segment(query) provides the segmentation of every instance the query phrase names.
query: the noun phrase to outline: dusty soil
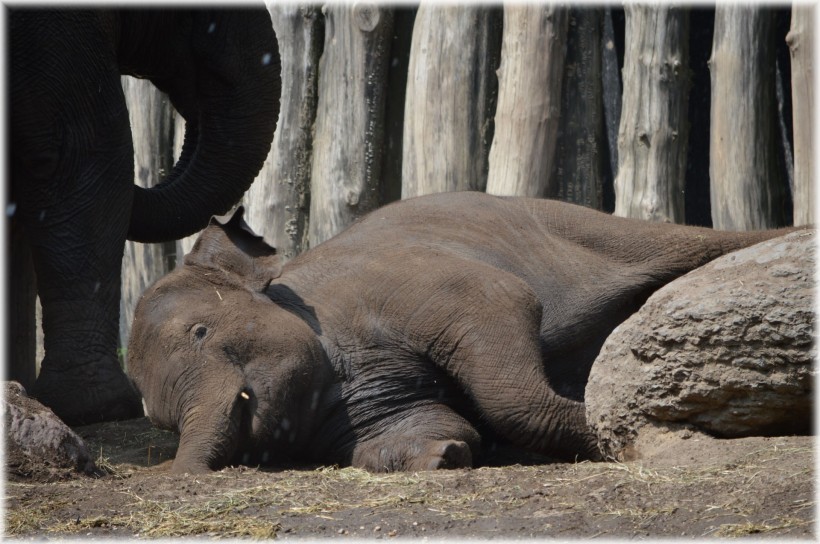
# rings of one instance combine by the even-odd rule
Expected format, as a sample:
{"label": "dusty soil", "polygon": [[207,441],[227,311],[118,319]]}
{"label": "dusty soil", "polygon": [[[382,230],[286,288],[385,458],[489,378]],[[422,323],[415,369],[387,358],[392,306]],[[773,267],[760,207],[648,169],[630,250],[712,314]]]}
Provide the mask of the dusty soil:
{"label": "dusty soil", "polygon": [[746,536],[812,538],[815,533],[814,437],[790,437],[719,440],[688,433],[663,433],[642,446],[643,458],[623,463],[553,463],[499,454],[494,462],[512,464],[464,470],[373,475],[357,469],[328,467],[230,468],[209,475],[171,475],[168,470],[177,445],[176,436],[152,428],[145,419],[77,428],[107,475],[96,479],[29,464],[26,475],[7,471],[5,490],[5,538],[35,539],[70,537],[92,538],[135,537],[368,538],[473,538],[592,537],[641,538],[659,536],[692,538]]}

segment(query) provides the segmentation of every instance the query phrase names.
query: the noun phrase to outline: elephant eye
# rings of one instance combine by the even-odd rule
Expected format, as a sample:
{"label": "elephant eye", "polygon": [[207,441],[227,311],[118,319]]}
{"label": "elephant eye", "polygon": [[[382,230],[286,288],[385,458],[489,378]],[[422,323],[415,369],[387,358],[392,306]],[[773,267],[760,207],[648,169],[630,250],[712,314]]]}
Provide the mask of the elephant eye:
{"label": "elephant eye", "polygon": [[200,325],[195,327],[194,332],[194,336],[197,340],[201,340],[202,339],[206,336],[207,332],[207,328],[204,326]]}

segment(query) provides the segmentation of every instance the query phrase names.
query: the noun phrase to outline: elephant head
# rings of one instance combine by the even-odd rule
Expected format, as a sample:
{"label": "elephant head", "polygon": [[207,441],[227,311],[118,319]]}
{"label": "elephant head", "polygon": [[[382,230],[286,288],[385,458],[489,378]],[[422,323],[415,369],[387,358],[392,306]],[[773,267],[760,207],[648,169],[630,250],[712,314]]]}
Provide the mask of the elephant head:
{"label": "elephant head", "polygon": [[151,189],[136,187],[128,238],[135,241],[152,242],[181,238],[204,228],[212,215],[225,213],[247,190],[267,156],[278,119],[281,82],[278,44],[268,12],[264,9],[227,9],[175,10],[124,10],[112,13],[112,32],[118,33],[118,61],[122,73],[150,79],[159,89],[165,92],[186,123],[182,152],[175,167],[163,181]]}
{"label": "elephant head", "polygon": [[273,250],[243,222],[241,209],[225,224],[215,218],[200,236],[184,264],[146,291],[136,309],[129,349],[129,374],[143,395],[148,415],[156,425],[180,432],[180,445],[172,468],[176,472],[198,472],[216,469],[232,461],[249,462],[241,456],[248,451],[258,452],[261,462],[302,450],[310,435],[322,393],[330,381],[329,365],[319,342],[309,324],[273,303],[263,292],[270,282],[280,274],[280,260]]}

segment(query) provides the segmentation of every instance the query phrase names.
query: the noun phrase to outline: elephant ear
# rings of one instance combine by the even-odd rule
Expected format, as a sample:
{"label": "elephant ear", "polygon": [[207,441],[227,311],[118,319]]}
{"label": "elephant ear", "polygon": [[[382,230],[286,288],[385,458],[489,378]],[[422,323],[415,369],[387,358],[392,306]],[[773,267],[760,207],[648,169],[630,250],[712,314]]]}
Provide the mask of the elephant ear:
{"label": "elephant ear", "polygon": [[[281,274],[281,259],[276,253],[276,249],[266,243],[262,236],[256,234],[244,220],[244,207],[240,206],[234,213],[219,217],[214,216],[195,243],[190,253],[185,256],[184,264],[224,273],[221,279],[239,284],[254,291],[263,291],[276,278]],[[219,281],[216,277],[208,278]]]}

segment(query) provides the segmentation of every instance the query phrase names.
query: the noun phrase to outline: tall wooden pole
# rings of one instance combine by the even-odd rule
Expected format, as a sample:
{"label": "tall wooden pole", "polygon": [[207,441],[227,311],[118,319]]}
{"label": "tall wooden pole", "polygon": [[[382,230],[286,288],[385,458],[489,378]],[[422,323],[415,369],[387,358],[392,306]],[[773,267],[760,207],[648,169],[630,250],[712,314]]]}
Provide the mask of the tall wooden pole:
{"label": "tall wooden pole", "polygon": [[690,78],[688,64],[688,10],[666,5],[634,5],[626,5],[626,37],[623,76],[624,87],[618,139],[619,166],[615,182],[615,215],[665,222],[684,223],[684,195],[688,126],[687,115]]}
{"label": "tall wooden pole", "polygon": [[713,49],[710,61],[711,83],[710,186],[713,227],[722,230],[756,230],[782,226],[784,221],[783,189],[776,161],[776,124],[774,27],[772,13],[768,8],[735,4],[719,4],[716,9]]}
{"label": "tall wooden pole", "polygon": [[485,6],[444,5],[422,3],[417,14],[414,27],[406,95],[402,169],[402,199],[432,193],[465,190],[485,190],[487,176],[487,163],[497,85],[495,71],[500,53],[501,15],[499,11]]}
{"label": "tall wooden pole", "polygon": [[791,25],[787,38],[791,56],[792,98],[794,137],[794,225],[814,224],[815,220],[816,190],[813,176],[814,136],[814,61],[815,35],[814,30],[816,10],[814,5],[793,5]]}
{"label": "tall wooden pole", "polygon": [[487,192],[498,195],[547,196],[557,138],[568,19],[567,8],[544,4],[507,4],[504,8],[504,22],[501,64],[499,70],[499,97],[496,111],[495,134],[490,150]]}
{"label": "tall wooden pole", "polygon": [[325,16],[325,44],[319,67],[319,85],[312,168],[309,244],[314,246],[336,234],[359,217],[378,207],[384,133],[384,110],[390,39],[392,28],[392,11],[378,4],[357,3],[353,4],[328,4],[323,9]]}

